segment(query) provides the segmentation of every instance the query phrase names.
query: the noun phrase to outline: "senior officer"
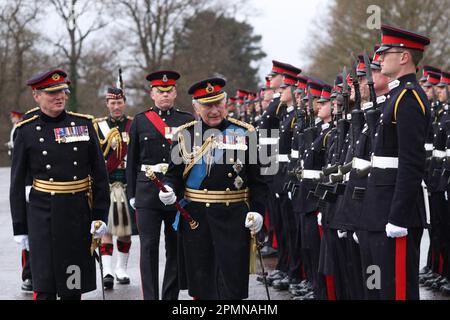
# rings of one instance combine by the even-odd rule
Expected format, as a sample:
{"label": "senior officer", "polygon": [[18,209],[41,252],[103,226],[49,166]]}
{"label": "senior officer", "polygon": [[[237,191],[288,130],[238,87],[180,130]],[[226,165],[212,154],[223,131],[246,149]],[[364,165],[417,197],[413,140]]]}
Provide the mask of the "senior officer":
{"label": "senior officer", "polygon": [[[180,221],[179,230],[183,245],[188,289],[191,296],[201,299],[245,299],[248,295],[250,235],[249,228],[255,233],[261,229],[264,220],[260,213],[264,212],[267,188],[261,174],[257,158],[256,134],[253,126],[231,118],[226,119],[226,95],[223,89],[226,80],[214,78],[198,82],[191,87],[189,92],[193,97],[193,105],[201,120],[192,122],[178,129],[178,144],[174,147],[173,158],[165,178],[167,192],[160,192],[159,196],[162,202],[167,205],[173,204],[176,198],[175,193],[184,194],[185,208],[200,225],[193,231],[185,220]],[[178,153],[181,159],[174,158]]]}
{"label": "senior officer", "polygon": [[[19,123],[12,157],[10,201],[14,235],[17,242],[29,241],[32,264],[34,299],[55,300],[57,295],[64,299],[80,299],[82,294],[96,289],[95,261],[90,252],[91,236],[90,229],[96,239],[101,237],[107,228],[103,221],[99,229],[94,228],[94,222],[105,220],[109,205],[108,182],[106,169],[99,142],[92,124],[92,117],[65,111],[66,96],[69,83],[65,71],[56,69],[40,73],[32,77],[27,83],[32,89],[33,98],[40,107],[40,111],[32,117]],[[25,189],[27,174],[31,176],[33,184],[29,197],[29,206],[27,211]]]}
{"label": "senior officer", "polygon": [[176,83],[180,76],[176,71],[158,71],[146,76],[151,86],[150,95],[155,105],[147,111],[136,115],[131,126],[129,134],[130,138],[128,153],[126,173],[127,183],[127,193],[130,200],[130,204],[136,208],[137,216],[137,224],[139,233],[141,248],[140,266],[143,294],[144,300],[159,300],[159,277],[158,273],[159,259],[159,245],[161,225],[163,220],[165,228],[166,263],[162,291],[162,300],[178,300],[179,289],[177,259],[177,236],[171,226],[177,210],[172,206],[166,207],[159,201],[157,188],[145,175],[145,171],[149,167],[160,179],[167,170],[170,157],[171,139],[172,129],[180,126],[195,119],[192,115],[174,108],[175,100],[177,96]]}

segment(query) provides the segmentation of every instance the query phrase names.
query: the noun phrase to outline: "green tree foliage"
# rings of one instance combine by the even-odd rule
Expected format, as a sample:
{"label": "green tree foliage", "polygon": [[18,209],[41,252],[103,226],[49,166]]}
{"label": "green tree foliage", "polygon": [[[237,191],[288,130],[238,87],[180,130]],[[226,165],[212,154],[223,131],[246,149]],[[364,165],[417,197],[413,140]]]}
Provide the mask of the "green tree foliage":
{"label": "green tree foliage", "polygon": [[[258,70],[251,64],[266,56],[260,46],[261,36],[253,34],[253,27],[245,22],[240,22],[233,18],[211,11],[202,11],[193,17],[186,20],[183,27],[176,35],[176,45],[173,58],[173,65],[183,76],[180,80],[180,87],[187,88],[193,83],[208,77],[221,76],[227,78],[227,92],[233,96],[237,87],[242,87],[255,90],[259,79],[257,74]],[[179,92],[180,100],[184,105],[190,105],[190,99],[185,92]]]}

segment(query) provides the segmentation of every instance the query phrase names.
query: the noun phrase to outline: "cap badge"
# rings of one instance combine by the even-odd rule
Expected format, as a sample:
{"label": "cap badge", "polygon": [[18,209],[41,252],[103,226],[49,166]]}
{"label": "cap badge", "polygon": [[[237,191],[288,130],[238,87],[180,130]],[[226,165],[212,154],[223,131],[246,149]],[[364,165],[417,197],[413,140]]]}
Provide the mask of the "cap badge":
{"label": "cap badge", "polygon": [[52,79],[53,81],[57,81],[61,79],[59,78],[61,78],[59,74],[56,73],[52,75]]}
{"label": "cap badge", "polygon": [[207,85],[206,92],[209,94],[214,92],[214,88],[209,82]]}
{"label": "cap badge", "polygon": [[162,79],[163,82],[168,82],[168,78],[166,74],[165,73]]}

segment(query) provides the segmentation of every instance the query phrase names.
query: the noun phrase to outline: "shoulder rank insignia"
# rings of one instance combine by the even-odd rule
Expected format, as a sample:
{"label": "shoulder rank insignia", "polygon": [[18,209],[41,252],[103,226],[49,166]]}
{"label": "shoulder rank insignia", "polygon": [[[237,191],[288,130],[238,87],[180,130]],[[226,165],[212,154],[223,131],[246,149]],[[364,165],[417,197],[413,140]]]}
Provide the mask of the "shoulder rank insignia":
{"label": "shoulder rank insignia", "polygon": [[25,114],[29,114],[40,110],[40,108],[38,107],[34,107],[36,108],[33,108],[25,112]]}
{"label": "shoulder rank insignia", "polygon": [[239,120],[232,118],[228,118],[228,121],[234,124],[245,128],[246,129],[250,132],[254,132],[255,130],[254,126],[245,122],[243,122]]}
{"label": "shoulder rank insignia", "polygon": [[94,120],[94,117],[92,115],[76,113],[75,112],[67,111],[68,114],[73,116],[78,117],[84,118],[90,120]]}
{"label": "shoulder rank insignia", "polygon": [[100,118],[96,118],[91,121],[94,123],[96,123],[104,121],[108,119],[107,117],[104,117]]}
{"label": "shoulder rank insignia", "polygon": [[30,118],[20,122],[15,126],[18,128],[37,119],[40,117],[38,115],[34,115],[34,116]]}

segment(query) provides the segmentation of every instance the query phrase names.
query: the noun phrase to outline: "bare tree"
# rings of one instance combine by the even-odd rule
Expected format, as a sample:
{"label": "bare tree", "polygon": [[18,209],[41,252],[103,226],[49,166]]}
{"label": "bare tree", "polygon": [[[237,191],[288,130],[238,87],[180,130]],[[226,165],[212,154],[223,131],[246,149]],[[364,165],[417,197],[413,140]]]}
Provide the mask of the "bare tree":
{"label": "bare tree", "polygon": [[133,36],[128,38],[133,46],[132,53],[134,66],[146,71],[160,68],[165,65],[165,60],[170,58],[174,47],[174,32],[181,24],[184,19],[194,14],[206,0],[113,0],[114,10],[118,8],[121,13],[125,15],[124,24]]}
{"label": "bare tree", "polygon": [[35,2],[23,0],[10,1],[8,6],[0,17],[0,21],[5,25],[10,40],[12,53],[11,58],[11,69],[9,83],[13,97],[12,102],[14,106],[19,106],[25,87],[24,82],[25,56],[36,43],[38,36],[32,29],[31,24],[35,23],[37,19],[39,11],[39,5]]}
{"label": "bare tree", "polygon": [[349,0],[335,0],[330,6],[328,15],[321,15],[322,27],[312,31],[312,36],[304,51],[311,58],[312,62],[309,68],[310,73],[331,82],[338,71],[349,62],[349,52],[358,53],[365,49],[370,51],[375,44],[380,42],[380,30],[370,30],[367,26],[367,20],[369,16],[366,9],[371,5],[377,5],[381,10],[381,22],[418,32],[431,38],[431,44],[425,55],[423,63],[435,65],[442,68],[450,67],[448,57],[450,53],[450,9],[448,0],[362,0],[357,2]]}
{"label": "bare tree", "polygon": [[[70,95],[69,106],[70,110],[76,110],[78,106],[78,82],[80,77],[79,68],[87,38],[97,31],[103,29],[107,24],[103,17],[105,4],[86,0],[49,0],[55,9],[58,16],[63,20],[68,37],[63,35],[59,40],[55,42],[56,47],[62,51],[67,62],[69,74],[71,81],[71,88],[72,94]],[[83,19],[91,20],[87,28],[83,28],[86,24]],[[94,17],[91,16],[94,12]]]}

